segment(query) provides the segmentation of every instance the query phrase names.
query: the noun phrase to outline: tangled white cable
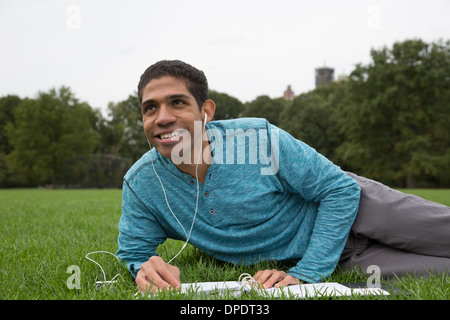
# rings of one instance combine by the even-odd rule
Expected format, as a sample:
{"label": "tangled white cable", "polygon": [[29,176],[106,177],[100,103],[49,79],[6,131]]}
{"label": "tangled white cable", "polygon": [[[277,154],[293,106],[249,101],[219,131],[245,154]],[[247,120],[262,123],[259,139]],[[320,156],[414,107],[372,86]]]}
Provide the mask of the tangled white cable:
{"label": "tangled white cable", "polygon": [[251,275],[247,273],[244,273],[240,275],[238,281],[241,285],[241,287],[245,287],[249,286],[255,289],[259,288],[260,286],[260,285]]}
{"label": "tangled white cable", "polygon": [[114,276],[111,280],[107,280],[106,277],[106,275],[103,268],[102,267],[99,263],[91,258],[89,258],[89,255],[97,253],[105,253],[109,254],[113,256],[120,262],[120,260],[117,256],[110,252],[106,251],[96,251],[86,254],[85,258],[96,264],[98,266],[99,266],[103,275],[104,280],[102,281],[97,281],[95,282],[96,286],[96,290],[104,284],[108,284],[107,285],[118,282],[118,280],[114,280],[119,276],[124,280],[122,275],[119,273]]}

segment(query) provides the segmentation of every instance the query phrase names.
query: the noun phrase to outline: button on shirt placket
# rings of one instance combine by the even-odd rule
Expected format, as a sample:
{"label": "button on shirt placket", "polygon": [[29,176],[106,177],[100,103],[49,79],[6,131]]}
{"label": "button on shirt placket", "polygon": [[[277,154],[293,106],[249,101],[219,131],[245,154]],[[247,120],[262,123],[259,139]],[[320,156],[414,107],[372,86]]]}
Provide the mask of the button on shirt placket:
{"label": "button on shirt placket", "polygon": [[211,185],[211,176],[209,173],[209,179],[206,180],[204,185],[203,186],[203,199],[204,209],[208,214],[209,218],[208,219],[212,224],[216,224],[220,222],[221,218],[217,215],[217,208],[214,207],[213,194],[210,189]]}
{"label": "button on shirt placket", "polygon": [[[207,190],[205,193],[204,191],[204,197],[206,201],[210,196],[209,192]],[[209,212],[212,216],[215,212],[214,208],[211,208]]]}
{"label": "button on shirt placket", "polygon": [[[204,203],[206,203],[208,199],[209,197],[210,199],[210,195],[209,191],[204,191],[206,192],[203,192],[204,199]],[[215,214],[215,210],[214,208],[210,208],[209,212],[212,216],[213,215]],[[195,181],[196,180],[191,179],[189,182],[190,185],[193,186],[196,184]]]}

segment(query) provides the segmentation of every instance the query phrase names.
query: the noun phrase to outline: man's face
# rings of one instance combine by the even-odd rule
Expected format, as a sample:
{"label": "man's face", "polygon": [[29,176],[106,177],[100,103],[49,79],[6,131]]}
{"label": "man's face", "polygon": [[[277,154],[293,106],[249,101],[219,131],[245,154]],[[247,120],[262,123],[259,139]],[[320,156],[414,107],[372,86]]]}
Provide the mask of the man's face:
{"label": "man's face", "polygon": [[[179,134],[185,130],[194,138],[194,121],[202,121],[204,116],[197,103],[195,98],[188,90],[184,81],[170,76],[164,76],[160,78],[151,80],[145,87],[143,91],[141,107],[143,116],[143,125],[146,136],[149,141],[163,157],[170,158],[172,150],[177,143],[182,143],[182,139]],[[190,149],[193,150],[194,139],[192,138],[192,145]]]}

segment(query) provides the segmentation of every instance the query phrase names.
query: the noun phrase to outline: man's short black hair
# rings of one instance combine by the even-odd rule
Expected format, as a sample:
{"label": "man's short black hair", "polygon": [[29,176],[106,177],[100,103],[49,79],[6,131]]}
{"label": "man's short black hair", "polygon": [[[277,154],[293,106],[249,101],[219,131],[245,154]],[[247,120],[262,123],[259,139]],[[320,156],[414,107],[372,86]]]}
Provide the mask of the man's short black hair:
{"label": "man's short black hair", "polygon": [[153,79],[159,78],[163,76],[170,76],[183,79],[186,83],[187,90],[193,95],[197,102],[200,109],[205,101],[207,100],[208,92],[208,84],[207,79],[203,72],[188,64],[179,60],[162,60],[148,67],[141,76],[138,86],[138,93],[139,103],[142,103],[143,90],[148,83]]}

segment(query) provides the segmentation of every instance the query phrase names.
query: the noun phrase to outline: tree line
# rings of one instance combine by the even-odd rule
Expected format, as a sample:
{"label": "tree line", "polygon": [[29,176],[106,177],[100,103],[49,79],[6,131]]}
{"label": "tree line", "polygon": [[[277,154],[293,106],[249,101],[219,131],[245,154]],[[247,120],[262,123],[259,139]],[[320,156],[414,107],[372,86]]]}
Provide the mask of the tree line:
{"label": "tree line", "polygon": [[[371,60],[367,65],[357,64],[346,80],[336,81],[296,96],[290,101],[263,95],[244,103],[226,93],[210,90],[209,97],[217,104],[215,120],[243,117],[263,117],[311,146],[345,170],[351,171],[396,187],[450,187],[450,41],[441,40],[427,43],[418,38],[394,43],[391,48],[371,49]],[[33,98],[20,98],[13,94],[0,98],[0,187],[30,187],[44,185],[68,185],[67,178],[80,186],[120,186],[122,177],[127,168],[149,149],[143,131],[140,109],[136,93],[131,94],[124,101],[108,103],[106,115],[77,98],[67,86],[40,92]],[[112,185],[105,182],[114,178],[116,182]],[[95,180],[97,184],[89,184],[86,180]]]}

